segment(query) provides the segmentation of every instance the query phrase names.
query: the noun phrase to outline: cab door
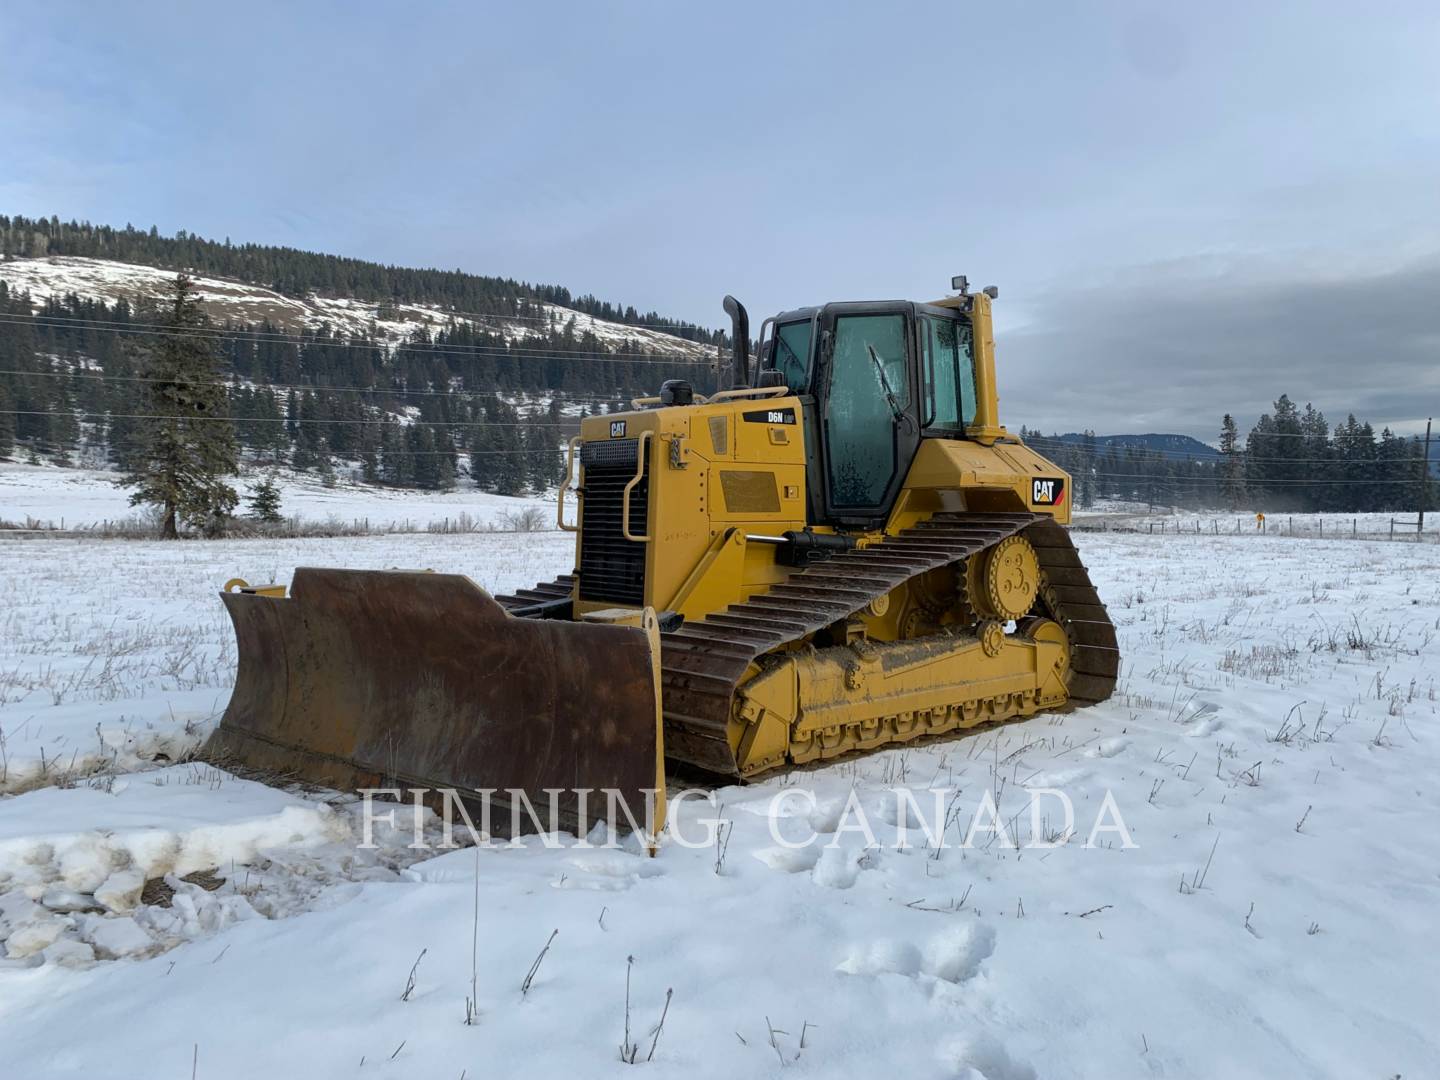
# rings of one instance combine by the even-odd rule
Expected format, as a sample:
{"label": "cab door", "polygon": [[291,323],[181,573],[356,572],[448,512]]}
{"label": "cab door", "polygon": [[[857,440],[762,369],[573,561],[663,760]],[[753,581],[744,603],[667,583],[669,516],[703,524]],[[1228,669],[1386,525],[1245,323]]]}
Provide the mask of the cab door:
{"label": "cab door", "polygon": [[824,493],[824,517],[827,524],[873,528],[888,516],[919,444],[920,411],[915,312],[912,303],[829,304],[820,314],[822,341],[816,387],[821,455],[810,484]]}

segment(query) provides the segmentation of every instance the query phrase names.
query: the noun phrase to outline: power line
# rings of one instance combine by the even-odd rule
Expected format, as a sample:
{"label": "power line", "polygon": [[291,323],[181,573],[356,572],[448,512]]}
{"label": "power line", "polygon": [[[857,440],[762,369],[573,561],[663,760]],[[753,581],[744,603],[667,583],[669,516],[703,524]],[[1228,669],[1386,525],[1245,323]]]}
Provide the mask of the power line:
{"label": "power line", "polygon": [[[1209,456],[1196,452],[1145,447],[1131,444],[1095,442],[1092,447],[1085,443],[1053,436],[1033,435],[1027,434],[1020,436],[1027,444],[1044,443],[1060,447],[1080,449],[1092,449],[1097,453],[1128,451],[1135,451],[1148,454],[1179,454],[1198,460],[1224,460],[1228,455],[1221,450],[1209,448]],[[1252,436],[1260,440],[1286,438],[1310,439],[1317,441],[1355,440],[1363,442],[1376,439],[1376,434],[1346,434],[1338,430],[1323,437],[1299,433],[1275,432],[1250,432]],[[1392,433],[1392,437],[1403,440],[1420,440],[1419,436],[1398,436]],[[1246,447],[1235,450],[1236,457],[1250,452]]]}
{"label": "power line", "polygon": [[[1163,476],[1152,474],[1098,472],[1092,477],[1085,477],[1088,481],[1102,483],[1111,479],[1136,479],[1148,481],[1157,485],[1172,485],[1184,483],[1195,485],[1213,485],[1224,482],[1224,477]],[[1401,482],[1370,479],[1339,480],[1276,478],[1259,478],[1237,477],[1234,482],[1246,487],[1259,484],[1304,486],[1317,485],[1373,485],[1379,483],[1397,483]],[[1409,475],[1414,471],[1408,467],[1398,472],[1379,472],[1376,476]]]}
{"label": "power line", "polygon": [[[401,342],[391,345],[366,340],[336,341],[253,331],[209,327],[179,328],[158,324],[105,325],[92,321],[63,317],[70,324],[49,329],[79,329],[144,336],[166,335],[204,340],[228,340],[252,344],[273,343],[315,347],[380,350],[391,353],[412,352],[438,358],[503,359],[516,358],[562,362],[571,361],[663,365],[710,365],[710,357],[662,357],[653,352],[598,354],[505,346]],[[1093,447],[1081,442],[1038,435],[1021,436],[1027,445],[1119,455],[1130,451],[1177,460],[1218,463],[1232,456],[1216,449],[1206,454],[1122,444],[1096,442]],[[378,388],[259,383],[255,385],[314,391],[423,394],[463,393],[479,396],[489,391],[382,390]],[[1379,445],[1374,434],[1336,432],[1323,436],[1289,432],[1251,432],[1258,439],[1295,438],[1336,443],[1352,439],[1365,445]],[[39,320],[63,318],[46,316],[15,316],[0,313],[0,324],[49,326]],[[67,374],[77,378],[81,373],[7,371],[2,373],[58,377]],[[1269,458],[1265,460],[1320,463],[1331,459]],[[1418,435],[1395,435],[1398,441],[1417,443],[1422,441]],[[146,381],[133,377],[87,374],[83,376]],[[594,394],[587,399],[607,402],[616,399]],[[1253,449],[1238,450],[1235,456],[1253,455]],[[586,400],[583,395],[566,395],[573,400]]]}
{"label": "power line", "polygon": [[[611,326],[652,329],[691,344],[713,346],[717,342],[696,342],[673,332],[676,327],[713,335],[724,334],[724,330],[717,330],[694,324],[684,324],[645,322],[621,322],[567,307],[551,301],[538,300],[533,302],[550,304],[569,314],[558,321],[565,322],[571,316],[578,316]],[[444,314],[466,318],[491,318],[518,321],[555,322],[554,316],[527,316],[465,312],[458,309],[438,309]],[[424,304],[413,304],[423,308]]]}
{"label": "power line", "polygon": [[[360,419],[320,419],[293,421],[287,418],[251,418],[228,416],[188,416],[180,414],[105,414],[110,419],[177,420],[240,423],[322,424],[382,427],[383,421]],[[1159,476],[1152,474],[1099,472],[1094,479],[1100,481],[1111,479],[1136,479],[1162,485],[1184,483],[1210,485],[1224,478],[1176,476]],[[1393,481],[1379,481],[1371,479],[1342,480],[1269,478],[1239,478],[1246,487],[1259,484],[1289,486],[1332,485],[1359,485]],[[421,421],[408,421],[399,427],[478,428],[503,427],[565,427],[570,425],[548,422],[510,423]],[[39,410],[2,410],[6,414],[21,416],[51,416],[54,412]],[[476,451],[476,453],[564,453],[563,447],[550,451],[541,449],[517,451]],[[1381,471],[1374,476],[1395,475]],[[1408,460],[1404,472],[1408,475],[1410,471]]]}
{"label": "power line", "polygon": [[[16,369],[2,369],[0,375],[35,376],[53,378],[86,378],[104,381],[119,381],[158,384],[171,384],[182,381],[188,386],[200,386],[229,389],[280,390],[311,392],[341,392],[386,394],[400,396],[495,397],[504,401],[507,391],[458,389],[450,390],[427,390],[380,387],[333,386],[326,384],[291,384],[259,382],[237,375],[234,382],[157,379],[140,376],[129,376],[89,371],[27,371]],[[607,403],[625,399],[625,395],[576,394],[552,389],[549,396],[567,401],[593,401]],[[518,392],[507,392],[513,397],[524,396]]]}
{"label": "power line", "polygon": [[[392,396],[491,397],[504,401],[508,392],[496,390],[449,389],[443,390],[377,386],[368,387],[322,384],[289,384],[257,381],[237,374],[234,382],[184,380],[187,385],[229,389],[280,390],[313,393],[347,393],[388,395]],[[1108,456],[1123,457],[1122,451],[1135,451],[1141,454],[1218,467],[1232,460],[1246,460],[1249,450],[1228,454],[1218,451],[1206,456],[1185,451],[1135,446],[1130,444],[1100,444],[1090,447],[1085,444],[1046,436],[1024,436],[1026,446],[1089,453],[1093,459]],[[82,370],[64,371],[29,371],[18,369],[0,369],[0,375],[30,376],[67,379],[72,378],[152,384],[168,384],[177,381]],[[605,395],[551,390],[549,396],[572,402],[590,401],[609,404],[625,398],[624,394]],[[1266,458],[1260,460],[1286,464],[1333,464],[1343,462],[1338,458]],[[1419,445],[1424,441],[1415,437],[1399,437],[1399,441]],[[509,397],[523,397],[523,393],[511,391]],[[1348,438],[1337,434],[1330,439]],[[1370,445],[1381,446],[1372,440]]]}
{"label": "power line", "polygon": [[[97,410],[94,415],[107,419],[166,420],[203,421],[208,422],[293,424],[299,427],[312,424],[369,426],[382,429],[387,419],[339,418],[294,419],[286,417],[245,417],[228,414],[217,415],[119,413]],[[535,427],[568,428],[579,422],[524,421],[520,422],[389,420],[395,427],[481,428],[506,427]],[[54,416],[54,410],[0,410],[0,414],[20,416]]]}
{"label": "power line", "polygon": [[[1245,462],[1248,456],[1242,451],[1233,455],[1219,455],[1215,457],[1204,457],[1197,455],[1186,455],[1181,451],[1142,450],[1145,455],[1173,455],[1163,460],[1186,464],[1190,463],[1221,468],[1230,462]],[[1282,465],[1297,464],[1334,464],[1361,463],[1364,459],[1336,457],[1319,458],[1261,457],[1250,456],[1248,460]],[[1052,451],[1076,449],[1076,444],[1066,443],[1056,443],[1026,438],[1025,445]],[[1124,455],[1107,455],[1102,452],[1091,455],[1089,463],[1096,466],[1112,458],[1124,461]],[[1406,444],[1411,441],[1402,439]],[[1375,443],[1377,450],[1380,444]]]}
{"label": "power line", "polygon": [[[489,456],[526,456],[560,454],[568,453],[566,448],[544,448],[489,450],[469,450],[458,446],[448,450],[431,450],[387,449],[377,446],[373,453],[382,459],[389,457],[404,456],[412,457],[421,456],[470,457]],[[363,463],[361,458],[350,456],[350,453],[327,449],[310,451],[318,456],[332,457],[347,465]],[[263,455],[264,451],[251,447],[241,448],[253,455]],[[261,458],[257,457],[251,464],[267,464]]]}

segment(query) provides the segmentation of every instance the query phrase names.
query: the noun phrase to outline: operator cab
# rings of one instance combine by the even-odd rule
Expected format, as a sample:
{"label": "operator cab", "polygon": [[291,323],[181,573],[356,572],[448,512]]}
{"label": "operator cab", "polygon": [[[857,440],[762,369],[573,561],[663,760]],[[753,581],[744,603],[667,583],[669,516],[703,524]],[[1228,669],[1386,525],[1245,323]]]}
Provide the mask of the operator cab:
{"label": "operator cab", "polygon": [[835,303],[789,311],[766,320],[762,328],[756,385],[785,385],[803,400],[806,429],[808,516],[811,523],[870,528],[887,518],[922,438],[962,438],[977,414],[972,323],[965,311],[936,305],[895,301]]}

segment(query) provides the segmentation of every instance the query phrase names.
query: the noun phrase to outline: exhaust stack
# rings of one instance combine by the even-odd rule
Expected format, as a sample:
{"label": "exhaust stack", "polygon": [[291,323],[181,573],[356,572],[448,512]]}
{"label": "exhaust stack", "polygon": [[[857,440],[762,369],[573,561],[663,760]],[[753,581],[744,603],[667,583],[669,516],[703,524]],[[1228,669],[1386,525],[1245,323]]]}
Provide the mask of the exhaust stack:
{"label": "exhaust stack", "polygon": [[725,295],[723,302],[724,310],[731,316],[732,324],[733,367],[731,389],[747,388],[749,384],[749,330],[748,315],[743,305],[731,295]]}

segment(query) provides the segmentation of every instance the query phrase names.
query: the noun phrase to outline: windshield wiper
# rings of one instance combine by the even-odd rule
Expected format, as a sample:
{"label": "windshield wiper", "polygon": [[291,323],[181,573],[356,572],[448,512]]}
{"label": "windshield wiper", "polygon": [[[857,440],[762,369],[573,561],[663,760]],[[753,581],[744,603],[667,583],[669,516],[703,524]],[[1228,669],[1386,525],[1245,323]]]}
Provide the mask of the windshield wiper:
{"label": "windshield wiper", "polygon": [[785,349],[795,361],[803,367],[803,362],[796,351],[786,342],[784,338],[777,335],[775,339],[781,347]]}
{"label": "windshield wiper", "polygon": [[903,410],[899,405],[886,375],[883,363],[880,359],[873,344],[867,343],[866,348],[879,376],[885,395],[893,416],[897,421],[904,415]]}

